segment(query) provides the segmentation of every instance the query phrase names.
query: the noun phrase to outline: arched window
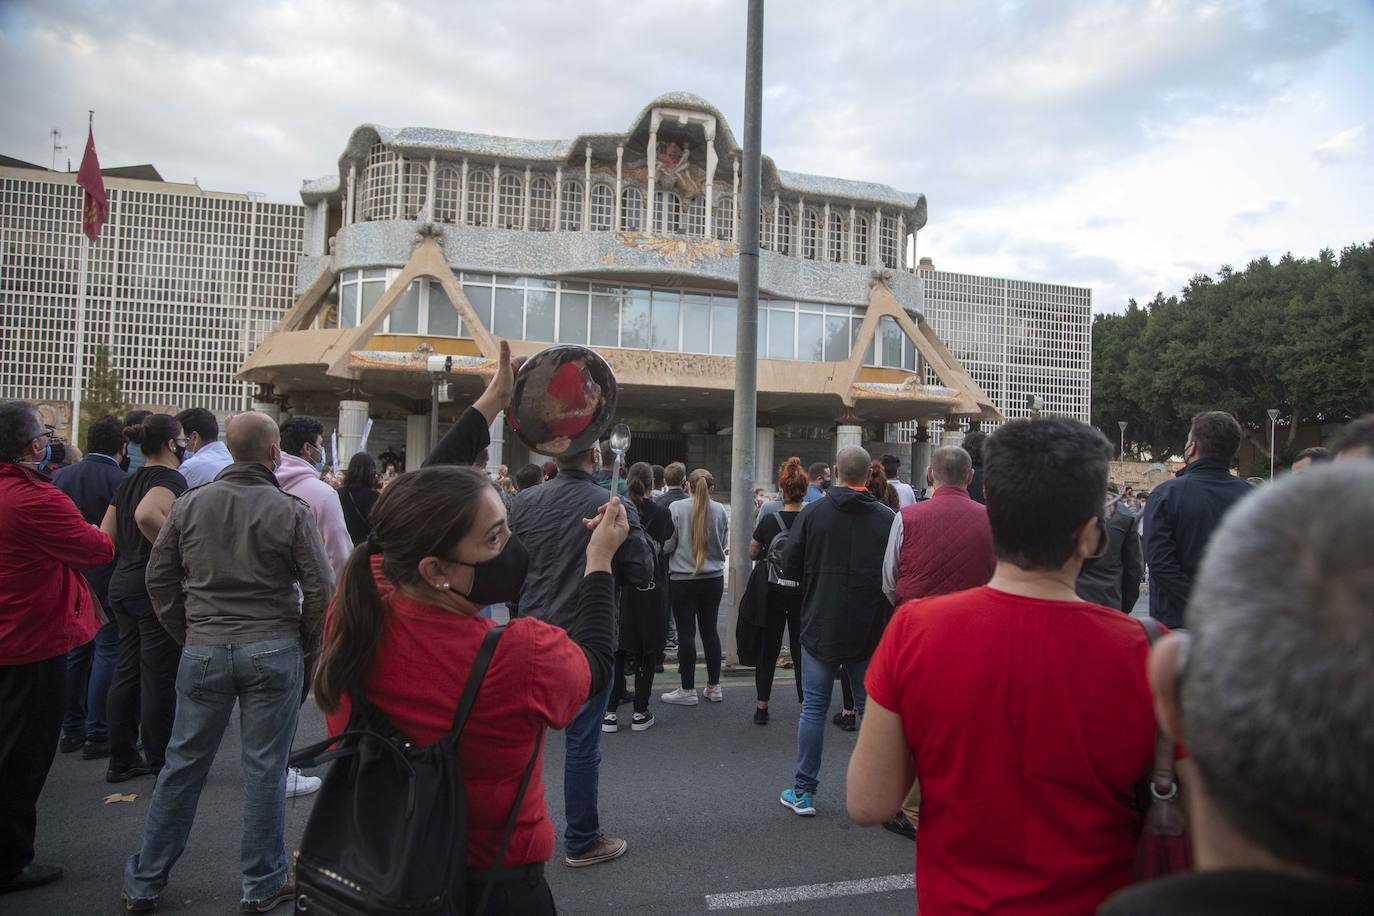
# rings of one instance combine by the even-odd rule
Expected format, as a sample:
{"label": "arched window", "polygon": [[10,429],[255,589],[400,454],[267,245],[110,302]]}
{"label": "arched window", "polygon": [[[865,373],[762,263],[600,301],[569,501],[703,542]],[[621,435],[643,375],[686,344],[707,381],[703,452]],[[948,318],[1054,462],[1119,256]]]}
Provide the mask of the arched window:
{"label": "arched window", "polygon": [[561,193],[562,197],[560,207],[560,228],[564,231],[580,231],[581,223],[583,199],[583,189],[581,181],[574,179],[566,179],[563,183]]}
{"label": "arched window", "polygon": [[362,217],[364,221],[393,219],[395,214],[396,194],[396,157],[394,153],[378,142],[371,147],[362,178]]}
{"label": "arched window", "polygon": [[492,187],[492,175],[484,170],[474,170],[469,172],[466,223],[473,226],[489,226],[491,221]]}
{"label": "arched window", "polygon": [[793,238],[793,232],[794,220],[792,211],[788,207],[784,206],[779,209],[777,227],[776,225],[777,239],[776,250],[783,255],[794,255]]}
{"label": "arched window", "polygon": [[820,249],[820,217],[816,210],[807,207],[802,218],[800,246],[800,256],[805,259],[815,260],[819,257]]}
{"label": "arched window", "polygon": [[541,176],[532,179],[530,187],[529,229],[533,231],[550,231],[553,227],[553,186],[550,180]]}
{"label": "arched window", "polygon": [[849,260],[849,244],[848,229],[845,217],[838,212],[831,212],[828,233],[828,259],[833,262],[844,263]]}
{"label": "arched window", "polygon": [[683,211],[681,199],[676,193],[669,191],[656,191],[655,196],[656,200],[654,230],[664,234],[680,234],[684,231],[683,222]]}
{"label": "arched window", "polygon": [[458,168],[447,165],[439,167],[436,174],[434,218],[436,222],[447,223],[457,223],[461,186],[461,174]]}
{"label": "arched window", "polygon": [[707,237],[705,202],[704,198],[698,197],[689,200],[686,217],[686,230],[689,235],[700,237]]}
{"label": "arched window", "polygon": [[603,183],[597,183],[592,186],[590,205],[590,228],[594,231],[608,231],[613,228],[614,220],[614,190],[609,186]]}
{"label": "arched window", "polygon": [[498,209],[498,228],[509,229],[522,229],[523,193],[523,179],[517,175],[508,172],[500,178]]}
{"label": "arched window", "polygon": [[774,213],[771,205],[760,207],[760,248],[770,250],[774,248]]}
{"label": "arched window", "polygon": [[883,266],[894,269],[898,266],[898,254],[897,221],[895,217],[884,216],[881,221],[879,241],[879,255]]}
{"label": "arched window", "polygon": [[725,241],[734,241],[734,201],[730,195],[723,195],[714,203],[713,224],[713,237]]}
{"label": "arched window", "polygon": [[855,264],[869,264],[869,221],[865,215],[857,214],[853,228],[854,236]]}
{"label": "arched window", "polygon": [[428,165],[420,162],[406,161],[404,167],[402,210],[402,219],[415,220],[423,216],[426,201],[428,180]]}
{"label": "arched window", "polygon": [[620,231],[639,231],[643,230],[644,193],[638,187],[627,187],[622,189],[621,204]]}

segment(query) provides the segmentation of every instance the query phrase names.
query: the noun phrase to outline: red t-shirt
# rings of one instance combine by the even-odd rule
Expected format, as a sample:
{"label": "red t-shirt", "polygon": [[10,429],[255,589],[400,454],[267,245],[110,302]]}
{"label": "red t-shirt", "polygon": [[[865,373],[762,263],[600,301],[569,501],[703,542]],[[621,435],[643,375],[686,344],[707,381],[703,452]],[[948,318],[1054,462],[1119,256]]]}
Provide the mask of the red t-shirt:
{"label": "red t-shirt", "polygon": [[[563,630],[529,617],[512,620],[498,645],[459,744],[469,812],[468,867],[478,869],[491,867],[520,781],[540,729],[565,729],[587,698],[591,676],[584,653]],[[367,686],[367,696],[401,731],[421,746],[434,743],[450,731],[461,693],[485,632],[495,624],[491,619],[463,616],[414,601],[383,580],[378,582],[389,608]],[[545,801],[540,754],[523,802],[502,867],[548,861],[554,852],[554,836]],[[344,731],[352,707],[346,696],[337,711],[326,716],[329,735]]]}
{"label": "red t-shirt", "polygon": [[1136,619],[1094,604],[1027,599],[986,587],[906,603],[891,620],[866,672],[868,699],[900,715],[921,788],[916,884],[922,913],[987,913],[1086,914],[1130,881],[1140,819],[1129,807],[1133,785],[1149,768],[1157,729],[1146,675],[1147,637]]}

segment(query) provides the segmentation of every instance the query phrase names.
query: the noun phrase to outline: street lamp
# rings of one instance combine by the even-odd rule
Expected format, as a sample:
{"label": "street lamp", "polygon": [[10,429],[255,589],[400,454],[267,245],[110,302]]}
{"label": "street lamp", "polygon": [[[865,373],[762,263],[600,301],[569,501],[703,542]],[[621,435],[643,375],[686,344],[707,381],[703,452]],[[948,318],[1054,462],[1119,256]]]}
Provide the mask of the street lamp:
{"label": "street lamp", "polygon": [[1127,421],[1118,421],[1118,425],[1120,430],[1121,440],[1119,458],[1124,461],[1124,433],[1127,427]]}
{"label": "street lamp", "polygon": [[1269,479],[1272,480],[1274,476],[1275,462],[1275,442],[1276,422],[1279,414],[1279,410],[1275,408],[1271,408],[1266,411],[1270,421],[1271,430],[1270,445],[1270,470]]}

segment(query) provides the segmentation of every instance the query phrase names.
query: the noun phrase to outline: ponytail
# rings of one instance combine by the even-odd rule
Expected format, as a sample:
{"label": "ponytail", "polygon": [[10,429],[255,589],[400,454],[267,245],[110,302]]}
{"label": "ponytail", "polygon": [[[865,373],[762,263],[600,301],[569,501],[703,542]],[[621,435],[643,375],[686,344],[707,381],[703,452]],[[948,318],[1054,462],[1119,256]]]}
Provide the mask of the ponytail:
{"label": "ponytail", "polygon": [[709,517],[711,500],[709,494],[713,479],[708,471],[699,468],[690,475],[689,481],[693,503],[692,512],[692,548],[694,564],[694,573],[699,573],[706,560],[707,552],[707,525]]}
{"label": "ponytail", "polygon": [[326,713],[335,712],[345,694],[361,692],[375,655],[375,649],[382,633],[385,609],[373,575],[370,547],[375,541],[370,539],[354,548],[343,568],[331,613],[328,635],[323,644],[313,683],[317,704]]}

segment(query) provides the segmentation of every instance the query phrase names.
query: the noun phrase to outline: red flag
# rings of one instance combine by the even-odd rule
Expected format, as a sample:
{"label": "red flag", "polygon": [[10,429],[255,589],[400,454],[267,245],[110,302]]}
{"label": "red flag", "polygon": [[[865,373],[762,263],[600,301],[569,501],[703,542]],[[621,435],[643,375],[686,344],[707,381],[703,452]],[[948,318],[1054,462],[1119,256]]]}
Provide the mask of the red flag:
{"label": "red flag", "polygon": [[108,216],[109,205],[94,144],[93,130],[88,133],[88,141],[77,176],[76,184],[84,189],[82,223],[84,232],[91,242],[95,242]]}

